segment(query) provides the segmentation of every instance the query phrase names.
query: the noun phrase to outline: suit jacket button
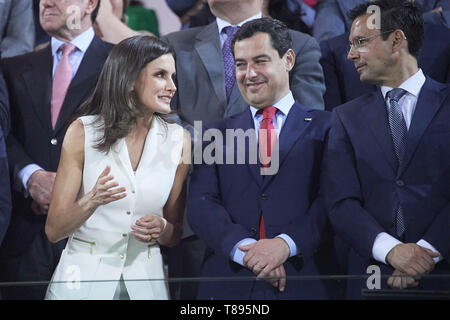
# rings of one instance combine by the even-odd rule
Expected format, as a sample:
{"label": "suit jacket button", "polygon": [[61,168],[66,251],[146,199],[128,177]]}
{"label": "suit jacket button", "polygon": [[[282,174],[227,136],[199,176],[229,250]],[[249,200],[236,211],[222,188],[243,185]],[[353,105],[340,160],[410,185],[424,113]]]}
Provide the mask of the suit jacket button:
{"label": "suit jacket button", "polygon": [[261,194],[261,200],[267,200],[268,198],[269,197],[265,194]]}
{"label": "suit jacket button", "polygon": [[250,231],[251,235],[255,236],[257,233],[256,229],[255,228],[251,228]]}
{"label": "suit jacket button", "polygon": [[57,145],[57,140],[58,139],[54,138],[52,139],[51,139],[50,143],[53,145]]}
{"label": "suit jacket button", "polygon": [[396,182],[397,186],[402,187],[405,185],[405,184],[403,180],[396,180]]}

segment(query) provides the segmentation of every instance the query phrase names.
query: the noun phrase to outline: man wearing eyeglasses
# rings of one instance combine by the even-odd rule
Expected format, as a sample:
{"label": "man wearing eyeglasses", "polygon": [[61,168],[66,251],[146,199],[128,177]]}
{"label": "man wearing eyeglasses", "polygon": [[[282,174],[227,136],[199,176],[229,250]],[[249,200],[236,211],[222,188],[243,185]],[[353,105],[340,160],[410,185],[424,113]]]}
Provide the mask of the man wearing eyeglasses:
{"label": "man wearing eyeglasses", "polygon": [[[362,82],[377,85],[379,90],[367,94],[334,109],[326,162],[326,196],[330,220],[337,234],[349,247],[347,258],[347,273],[353,275],[364,275],[378,268],[387,278],[352,280],[347,283],[347,298],[367,297],[373,293],[370,289],[391,288],[398,289],[413,288],[448,293],[449,287],[449,161],[449,86],[429,79],[417,65],[417,58],[423,39],[423,20],[419,10],[412,2],[397,0],[377,0],[355,7],[350,14],[353,21],[349,37],[348,59],[353,62]],[[430,273],[447,275],[440,278],[425,276]],[[372,12],[374,4],[379,10]]]}

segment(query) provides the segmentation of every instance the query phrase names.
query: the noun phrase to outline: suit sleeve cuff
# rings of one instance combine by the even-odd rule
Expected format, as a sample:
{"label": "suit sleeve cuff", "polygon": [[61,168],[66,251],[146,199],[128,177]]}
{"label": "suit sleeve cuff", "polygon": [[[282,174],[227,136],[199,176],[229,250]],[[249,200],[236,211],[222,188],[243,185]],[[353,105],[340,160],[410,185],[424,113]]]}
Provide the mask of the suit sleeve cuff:
{"label": "suit sleeve cuff", "polygon": [[374,259],[385,264],[387,264],[386,259],[387,254],[397,245],[402,243],[402,242],[388,234],[389,233],[381,232],[383,233],[379,233],[375,239],[372,249],[372,255]]}
{"label": "suit sleeve cuff", "polygon": [[295,256],[297,253],[297,247],[295,243],[292,239],[291,237],[284,233],[277,236],[277,237],[282,239],[287,243],[289,247],[290,253],[289,257]]}
{"label": "suit sleeve cuff", "polygon": [[238,248],[238,246],[243,245],[247,245],[256,242],[256,240],[252,238],[244,238],[235,245],[231,251],[230,255],[230,259],[235,262],[239,264],[244,267],[245,267],[244,263],[243,262],[243,257],[244,257],[246,253]]}
{"label": "suit sleeve cuff", "polygon": [[431,250],[434,252],[435,252],[439,253],[439,256],[434,258],[433,259],[435,263],[435,264],[439,262],[443,259],[442,256],[439,251],[433,246],[428,242],[426,240],[420,239],[416,244],[420,246]]}
{"label": "suit sleeve cuff", "polygon": [[33,173],[39,170],[43,170],[44,169],[35,164],[32,164],[25,166],[23,169],[18,172],[18,177],[22,183],[24,188],[25,197],[28,197],[28,193],[27,184],[29,179]]}

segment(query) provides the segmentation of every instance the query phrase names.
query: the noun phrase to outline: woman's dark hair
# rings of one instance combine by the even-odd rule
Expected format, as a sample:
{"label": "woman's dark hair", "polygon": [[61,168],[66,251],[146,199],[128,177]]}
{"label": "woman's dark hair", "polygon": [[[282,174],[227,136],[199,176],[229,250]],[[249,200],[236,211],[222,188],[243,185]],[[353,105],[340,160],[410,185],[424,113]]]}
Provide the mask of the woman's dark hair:
{"label": "woman's dark hair", "polygon": [[[127,136],[136,124],[139,117],[144,116],[137,102],[137,98],[133,90],[133,84],[147,64],[156,59],[166,54],[171,54],[175,56],[172,47],[164,42],[153,36],[135,36],[122,41],[112,49],[104,65],[93,93],[89,97],[80,107],[76,113],[75,118],[87,115],[99,115],[96,125],[104,127],[104,133],[96,146],[97,149],[103,152],[108,152],[113,144],[119,139]],[[165,114],[155,113],[152,115],[164,123],[173,123],[173,117]]]}

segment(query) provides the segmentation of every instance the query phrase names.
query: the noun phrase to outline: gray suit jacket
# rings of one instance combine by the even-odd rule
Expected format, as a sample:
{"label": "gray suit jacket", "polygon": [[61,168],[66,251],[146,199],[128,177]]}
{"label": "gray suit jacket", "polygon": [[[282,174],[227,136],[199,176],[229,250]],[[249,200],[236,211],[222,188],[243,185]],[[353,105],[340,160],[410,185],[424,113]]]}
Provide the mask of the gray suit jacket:
{"label": "gray suit jacket", "polygon": [[34,20],[33,16],[32,1],[28,0],[0,0],[0,49],[3,58],[15,56],[21,54],[27,53],[32,51],[34,47],[35,35]]}
{"label": "gray suit jacket", "polygon": [[[172,107],[180,112],[181,119],[185,122],[192,125],[195,120],[201,120],[207,123],[242,112],[247,106],[240,93],[236,83],[234,87],[228,104],[226,99],[223,61],[217,24],[215,22],[205,26],[179,31],[162,37],[162,39],[171,44],[174,48],[176,53],[177,87],[177,92],[172,102]],[[302,33],[290,30],[296,57],[296,62],[290,76],[290,86],[295,99],[307,107],[318,109],[324,109],[323,95],[325,90],[323,73],[319,61],[321,53],[318,45],[314,38]]]}
{"label": "gray suit jacket", "polygon": [[[347,15],[348,11],[349,11],[358,5],[368,2],[368,0],[320,0],[316,8],[316,16],[313,28],[313,34],[317,41],[320,42],[324,40],[338,36],[350,30],[352,22]],[[444,11],[448,9],[450,0],[416,0],[424,12],[424,18],[430,22],[436,21],[438,14],[431,14],[430,11],[438,7],[442,7]],[[445,17],[446,13],[441,16]]]}

